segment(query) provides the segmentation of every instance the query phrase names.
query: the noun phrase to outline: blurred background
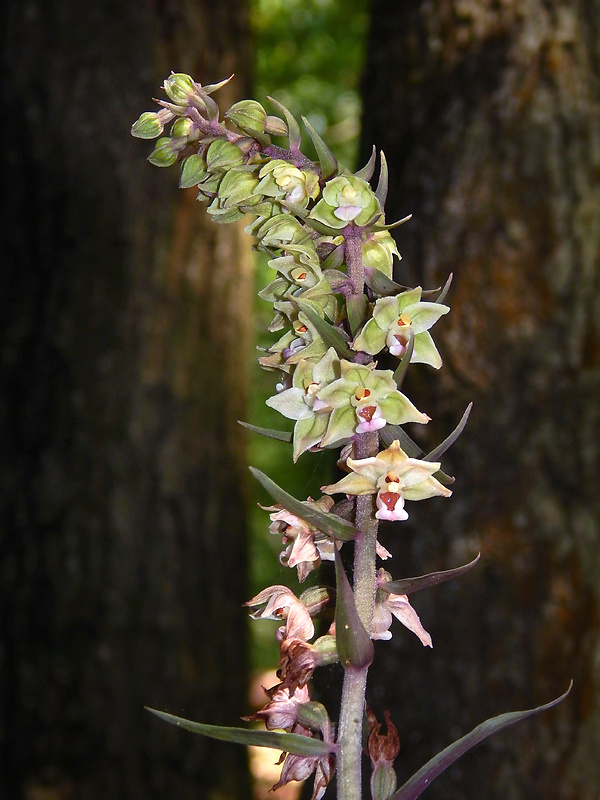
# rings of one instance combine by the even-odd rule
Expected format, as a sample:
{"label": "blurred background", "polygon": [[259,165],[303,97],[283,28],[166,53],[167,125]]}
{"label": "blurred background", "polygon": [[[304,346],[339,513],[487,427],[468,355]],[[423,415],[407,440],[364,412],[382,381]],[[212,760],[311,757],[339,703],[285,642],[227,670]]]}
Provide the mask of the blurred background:
{"label": "blurred background", "polygon": [[[457,477],[452,500],[413,504],[409,522],[381,531],[395,579],[460,565],[482,552],[481,563],[466,579],[415,595],[414,604],[434,639],[433,652],[399,628],[390,643],[377,643],[368,699],[379,718],[389,707],[403,746],[397,764],[400,783],[439,750],[489,716],[546,702],[576,683],[563,705],[492,740],[450,769],[424,795],[432,800],[598,800],[600,790],[600,0],[222,0],[10,1],[5,15],[2,81],[5,195],[1,279],[0,510],[0,800],[237,800],[254,796],[244,748],[202,740],[151,718],[144,705],[215,724],[231,724],[252,711],[249,689],[277,659],[270,623],[249,628],[242,603],[267,584],[288,581],[258,502],[267,500],[250,482],[245,463],[257,465],[298,496],[314,495],[335,469],[330,455],[304,455],[292,473],[287,446],[246,435],[236,419],[280,426],[263,405],[274,379],[254,365],[270,310],[253,293],[269,276],[239,226],[214,226],[190,192],[177,189],[177,170],[158,170],[144,162],[149,149],[128,132],[171,70],[188,72],[204,84],[237,74],[218,97],[223,110],[242,97],[271,95],[312,121],[347,167],[362,167],[374,145],[386,151],[391,175],[387,220],[414,215],[396,234],[401,254],[396,280],[433,289],[454,273],[449,314],[435,328],[445,366],[439,374],[423,366],[410,370],[406,391],[433,419],[419,440],[430,450],[455,426],[468,402],[475,402],[467,430],[445,457],[444,469]],[[319,679],[322,698],[333,697],[340,674],[334,667]]]}

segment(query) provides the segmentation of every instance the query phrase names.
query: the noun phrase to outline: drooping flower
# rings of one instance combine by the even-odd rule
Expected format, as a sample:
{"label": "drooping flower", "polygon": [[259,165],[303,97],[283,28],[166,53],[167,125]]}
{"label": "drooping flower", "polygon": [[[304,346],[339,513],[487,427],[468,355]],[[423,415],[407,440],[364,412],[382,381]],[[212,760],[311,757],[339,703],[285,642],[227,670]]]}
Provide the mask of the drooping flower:
{"label": "drooping flower", "polygon": [[335,760],[332,754],[316,757],[287,754],[283,766],[280,779],[272,788],[273,791],[292,781],[302,781],[307,779],[314,771],[315,775],[311,800],[320,800],[325,793],[327,787],[333,776],[335,769]]}
{"label": "drooping flower", "polygon": [[430,418],[418,410],[405,395],[399,392],[391,370],[380,370],[341,359],[340,366],[341,377],[319,390],[316,395],[316,399],[333,410],[328,423],[327,430],[321,441],[321,446],[332,446],[354,435],[380,429],[388,423],[396,425],[412,422],[426,423]]}
{"label": "drooping flower", "polygon": [[404,500],[420,500],[435,496],[451,496],[451,491],[432,476],[440,469],[440,462],[431,462],[410,458],[401,448],[397,439],[386,450],[380,452],[377,456],[365,459],[347,459],[347,466],[353,471],[338,482],[321,488],[327,494],[345,493],[351,495],[377,494],[376,502],[378,510],[375,516],[382,520],[404,520],[409,517],[404,508]]}
{"label": "drooping flower", "polygon": [[269,701],[265,706],[254,714],[244,719],[249,720],[262,720],[268,730],[281,729],[291,732],[298,721],[298,706],[309,702],[310,698],[307,686],[299,686],[291,690],[280,683],[270,689],[264,689]]}
{"label": "drooping flower", "polygon": [[[334,543],[333,539],[308,523],[281,506],[278,505],[264,508],[275,513],[270,514],[271,521],[270,532],[283,535],[282,541],[286,548],[280,555],[280,561],[283,565],[297,568],[299,581],[303,583],[308,574],[319,567],[322,560],[334,561]],[[316,507],[321,511],[328,512],[334,504],[331,497],[323,497],[316,501],[308,500],[307,503]]]}
{"label": "drooping flower", "polygon": [[314,636],[314,626],[309,612],[305,605],[294,595],[288,587],[281,585],[274,585],[263,590],[243,605],[250,607],[258,607],[250,616],[254,619],[263,619],[284,620],[286,624],[278,629],[278,639],[281,641],[289,639],[297,639],[306,642]]}
{"label": "drooping flower", "polygon": [[429,330],[441,316],[449,312],[449,307],[440,303],[421,302],[422,289],[418,287],[397,295],[378,299],[375,304],[372,317],[365,325],[353,344],[353,349],[375,355],[387,346],[391,354],[399,357],[403,357],[412,332],[414,344],[411,362],[427,363],[437,369],[441,366],[442,362]]}
{"label": "drooping flower", "polygon": [[[418,637],[424,646],[433,647],[430,635],[424,628],[417,613],[410,603],[407,595],[400,595],[377,590],[373,621],[373,629],[371,637],[376,640],[388,640],[392,638],[392,634],[390,630],[393,616]],[[384,583],[391,580],[391,575],[383,569],[378,569],[378,583]]]}

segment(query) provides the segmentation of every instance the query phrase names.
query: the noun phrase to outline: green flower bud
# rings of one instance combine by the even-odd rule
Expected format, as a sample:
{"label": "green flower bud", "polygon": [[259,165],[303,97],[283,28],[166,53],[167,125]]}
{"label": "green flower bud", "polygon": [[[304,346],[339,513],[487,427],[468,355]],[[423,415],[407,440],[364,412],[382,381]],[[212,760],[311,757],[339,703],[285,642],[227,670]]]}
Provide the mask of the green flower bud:
{"label": "green flower bud", "polygon": [[366,267],[377,269],[391,279],[393,270],[393,256],[395,255],[400,259],[396,244],[393,238],[388,231],[379,231],[369,235],[366,241],[363,242],[362,251],[363,262]]}
{"label": "green flower bud", "polygon": [[207,208],[207,212],[212,216],[214,222],[226,224],[225,223],[235,222],[243,218],[244,213],[235,207],[229,208],[219,208],[217,199],[215,199],[211,205]]}
{"label": "green flower bud", "polygon": [[318,655],[318,664],[321,665],[336,663],[339,659],[339,654],[338,656],[335,636],[327,634],[315,640],[313,646]]}
{"label": "green flower bud", "polygon": [[207,174],[206,166],[201,155],[196,154],[189,157],[183,162],[180,183],[180,188],[188,188],[192,186],[197,185],[205,179]]}
{"label": "green flower bud", "polygon": [[233,105],[225,115],[231,122],[243,131],[250,134],[259,133],[264,133],[267,117],[266,111],[258,101],[251,100],[244,100]]}
{"label": "green flower bud", "polygon": [[[306,590],[301,594],[299,599],[308,609],[311,616],[315,616],[326,608],[334,605],[335,592],[330,587],[322,586],[314,586]],[[334,503],[330,503],[327,507],[331,508]]]}
{"label": "green flower bud", "polygon": [[242,165],[244,160],[244,156],[238,147],[230,142],[225,140],[218,140],[211,143],[207,151],[206,158],[209,173],[218,170],[228,170]]}
{"label": "green flower bud", "polygon": [[154,165],[160,167],[169,167],[176,163],[178,159],[178,154],[174,148],[171,138],[167,137],[163,137],[157,141],[155,148],[148,158],[148,161]]}
{"label": "green flower bud", "polygon": [[170,76],[165,81],[163,85],[164,90],[168,96],[175,104],[183,106],[189,104],[189,99],[195,92],[193,79],[188,74],[177,73]]}
{"label": "green flower bud", "polygon": [[392,796],[396,789],[397,783],[396,773],[392,767],[385,764],[379,764],[374,766],[370,782],[372,800],[387,800]]}
{"label": "green flower bud", "polygon": [[171,135],[177,137],[183,137],[187,138],[193,129],[193,124],[192,120],[186,117],[182,117],[176,121],[173,125],[171,129]]}
{"label": "green flower bud", "polygon": [[159,136],[163,132],[164,126],[159,114],[155,112],[144,112],[134,124],[131,129],[131,133],[134,137],[144,139],[153,139]]}
{"label": "green flower bud", "polygon": [[258,184],[258,180],[252,172],[244,171],[244,168],[229,170],[224,176],[219,186],[218,194],[222,207],[226,208],[246,202],[253,204],[260,202],[261,198],[253,194],[254,190]]}
{"label": "green flower bud", "polygon": [[278,117],[269,115],[266,120],[265,131],[268,134],[276,136],[288,136],[288,127],[286,123]]}

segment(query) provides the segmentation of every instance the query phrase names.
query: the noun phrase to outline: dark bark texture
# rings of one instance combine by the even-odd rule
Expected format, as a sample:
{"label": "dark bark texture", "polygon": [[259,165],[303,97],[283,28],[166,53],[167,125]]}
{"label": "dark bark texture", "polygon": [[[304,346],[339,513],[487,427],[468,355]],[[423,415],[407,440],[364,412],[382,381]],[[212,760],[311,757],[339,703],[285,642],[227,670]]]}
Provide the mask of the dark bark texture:
{"label": "dark bark texture", "polygon": [[597,800],[600,788],[600,288],[600,3],[591,1],[471,0],[375,0],[364,88],[364,144],[385,149],[392,177],[387,221],[413,213],[414,220],[399,230],[400,268],[397,279],[434,288],[454,272],[450,312],[433,330],[446,364],[439,375],[423,366],[412,367],[406,389],[435,420],[419,434],[425,449],[445,437],[471,399],[475,405],[467,430],[443,461],[456,480],[454,497],[411,504],[409,523],[383,532],[383,543],[395,553],[391,566],[394,578],[456,566],[482,550],[481,566],[466,579],[414,596],[414,603],[435,644],[432,652],[398,628],[390,645],[380,644],[370,677],[371,703],[379,713],[389,706],[402,740],[399,767],[401,781],[444,746],[490,715],[540,704],[562,693],[574,678],[573,693],[560,707],[510,730],[464,758],[425,792],[430,800]]}
{"label": "dark bark texture", "polygon": [[144,711],[144,704],[207,722],[233,724],[245,707],[245,622],[239,606],[246,599],[243,440],[235,422],[244,412],[251,276],[250,252],[239,227],[212,225],[193,195],[177,189],[177,170],[159,170],[144,161],[152,145],[130,138],[129,126],[152,102],[169,71],[191,72],[205,84],[238,72],[243,76],[220,95],[226,104],[247,93],[248,25],[245,0],[162,2],[98,0],[92,3],[13,0],[5,13],[3,70],[5,223],[0,299],[2,330],[0,598],[0,797],[12,800],[148,800],[169,797],[220,800],[249,795],[244,749],[208,742],[165,725]]}

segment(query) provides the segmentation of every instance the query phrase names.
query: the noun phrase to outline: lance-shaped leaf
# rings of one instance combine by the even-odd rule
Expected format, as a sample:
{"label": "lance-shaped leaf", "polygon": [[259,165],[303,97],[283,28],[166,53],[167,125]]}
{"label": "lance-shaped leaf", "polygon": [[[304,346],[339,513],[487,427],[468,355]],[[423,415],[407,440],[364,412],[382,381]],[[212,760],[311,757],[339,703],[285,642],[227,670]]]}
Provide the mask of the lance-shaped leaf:
{"label": "lance-shaped leaf", "polygon": [[490,719],[482,723],[460,739],[450,745],[444,750],[433,758],[416,773],[396,792],[388,800],[416,800],[431,783],[437,777],[465,753],[482,742],[490,736],[518,722],[555,706],[569,695],[572,685],[572,681],[566,692],[558,698],[551,702],[533,709],[506,713]]}
{"label": "lance-shaped leaf", "polygon": [[353,524],[333,514],[320,511],[313,506],[298,500],[286,492],[266,475],[255,467],[249,467],[250,471],[272,498],[289,511],[299,517],[312,526],[340,541],[348,541],[355,538],[358,532]]}
{"label": "lance-shaped leaf", "polygon": [[394,378],[399,390],[402,385],[411,360],[414,348],[414,333],[412,328],[410,328],[408,340],[405,351],[397,368],[394,373]]}
{"label": "lance-shaped leaf", "polygon": [[366,295],[362,293],[358,295],[352,295],[347,298],[346,305],[347,313],[350,326],[353,335],[356,335],[362,324],[366,318],[368,309],[368,301]]}
{"label": "lance-shaped leaf", "polygon": [[372,177],[374,172],[376,160],[377,155],[375,145],[373,145],[372,149],[372,153],[370,158],[366,165],[361,169],[354,173],[355,176],[360,178],[368,182]]}
{"label": "lance-shaped leaf", "polygon": [[[388,424],[379,431],[381,442],[389,447],[394,440],[398,440],[402,448],[410,457],[417,458],[424,460],[432,460],[424,457],[422,450],[403,429],[398,425],[392,425]],[[433,476],[444,485],[450,485],[454,483],[455,479],[441,470],[438,470]]]}
{"label": "lance-shaped leaf", "polygon": [[211,725],[195,722],[147,707],[147,710],[161,719],[185,730],[213,739],[246,745],[251,745],[270,748],[302,756],[324,756],[336,750],[336,745],[311,737],[288,733]]}
{"label": "lance-shaped leaf", "polygon": [[244,421],[238,420],[238,424],[255,433],[277,440],[288,443],[292,442],[292,433],[287,431],[283,431],[275,429],[271,429],[260,427]]}
{"label": "lance-shaped leaf", "polygon": [[438,461],[440,456],[454,443],[463,431],[469,417],[473,405],[472,401],[467,407],[461,418],[457,426],[448,437],[433,450],[425,456],[423,460],[430,461]]}
{"label": "lance-shaped leaf", "polygon": [[333,347],[339,356],[347,360],[352,361],[354,357],[354,353],[349,347],[342,333],[336,328],[327,323],[314,309],[311,305],[295,297],[294,300],[302,312],[305,314],[309,321],[316,329],[328,348]]}
{"label": "lance-shaped leaf", "polygon": [[387,161],[383,151],[380,151],[380,162],[381,164],[378,185],[375,193],[379,201],[382,208],[385,206],[388,190],[388,172]]}
{"label": "lance-shaped leaf", "polygon": [[398,283],[387,277],[382,271],[369,267],[365,267],[365,284],[376,294],[382,296],[396,295],[406,290],[408,288]]}
{"label": "lance-shaped leaf", "polygon": [[288,135],[290,150],[294,152],[298,151],[300,149],[301,139],[301,133],[299,125],[297,121],[284,105],[273,98],[269,96],[268,99],[285,117],[288,128]]}
{"label": "lance-shaped leaf", "polygon": [[326,180],[336,174],[338,170],[338,164],[335,157],[318,132],[306,118],[302,117],[303,122],[306,127],[315,147],[321,168],[321,174],[324,180]]}
{"label": "lance-shaped leaf", "polygon": [[407,595],[445,582],[460,577],[474,567],[480,559],[480,553],[476,558],[467,564],[450,570],[436,572],[421,576],[396,580],[378,584],[378,588],[388,593],[403,595]]}
{"label": "lance-shaped leaf", "polygon": [[345,669],[363,669],[372,663],[374,650],[371,639],[358,615],[353,592],[344,569],[339,552],[336,548],[335,554],[336,588],[336,604],[335,623],[337,651],[341,662]]}
{"label": "lance-shaped leaf", "polygon": [[448,278],[444,286],[441,290],[438,296],[435,300],[436,303],[443,303],[444,300],[448,292],[452,282],[453,278],[453,273],[450,273]]}

